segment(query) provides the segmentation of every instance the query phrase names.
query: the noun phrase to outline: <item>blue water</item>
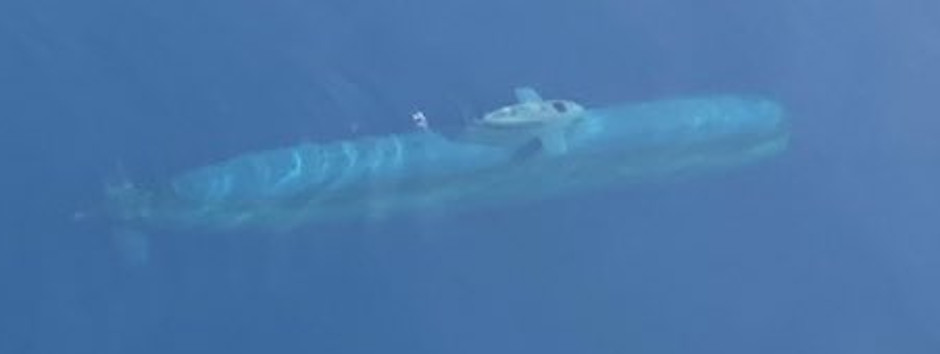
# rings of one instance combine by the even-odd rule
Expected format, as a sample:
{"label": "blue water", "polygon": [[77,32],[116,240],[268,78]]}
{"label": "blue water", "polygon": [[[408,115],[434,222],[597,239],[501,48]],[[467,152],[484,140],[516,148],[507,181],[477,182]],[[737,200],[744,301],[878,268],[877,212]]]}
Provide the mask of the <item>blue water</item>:
{"label": "blue water", "polygon": [[[10,0],[0,3],[0,129],[3,197],[0,233],[0,353],[939,353],[940,345],[940,115],[937,110],[940,74],[940,3],[930,0],[787,1],[595,0],[567,1],[502,0],[382,1],[116,1]],[[775,97],[788,107],[793,125],[792,149],[782,158],[722,175],[676,183],[634,187],[520,207],[462,213],[440,210],[378,224],[312,226],[289,235],[239,234],[219,236],[179,233],[154,236],[150,264],[142,268],[121,264],[104,221],[72,222],[71,213],[93,206],[120,164],[135,180],[160,180],[184,170],[245,152],[294,144],[413,129],[410,113],[422,109],[436,127],[449,127],[510,101],[513,86],[534,85],[545,95],[574,99],[589,105],[724,92],[756,93]]]}

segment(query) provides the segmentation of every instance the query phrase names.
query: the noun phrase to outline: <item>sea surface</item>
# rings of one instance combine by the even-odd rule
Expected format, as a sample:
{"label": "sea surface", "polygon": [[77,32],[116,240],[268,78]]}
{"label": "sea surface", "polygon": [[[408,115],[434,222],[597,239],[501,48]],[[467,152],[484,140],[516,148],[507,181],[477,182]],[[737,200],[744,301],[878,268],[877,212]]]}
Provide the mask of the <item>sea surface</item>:
{"label": "sea surface", "polygon": [[[0,353],[228,353],[560,353],[583,354],[618,353],[940,353],[940,2],[933,0],[712,0],[402,0],[392,1],[332,0],[7,0],[0,2],[0,334]],[[122,174],[139,181],[161,181],[185,170],[244,153],[297,144],[413,130],[412,112],[423,111],[435,127],[452,127],[512,101],[513,87],[531,85],[544,94],[594,105],[729,92],[770,96],[787,106],[792,128],[791,149],[777,158],[723,174],[670,183],[633,186],[519,206],[462,212],[442,208],[382,222],[307,227],[287,235],[174,233],[153,235],[148,264],[128,267],[116,253],[107,220],[73,221],[73,214],[100,204],[104,183]]]}

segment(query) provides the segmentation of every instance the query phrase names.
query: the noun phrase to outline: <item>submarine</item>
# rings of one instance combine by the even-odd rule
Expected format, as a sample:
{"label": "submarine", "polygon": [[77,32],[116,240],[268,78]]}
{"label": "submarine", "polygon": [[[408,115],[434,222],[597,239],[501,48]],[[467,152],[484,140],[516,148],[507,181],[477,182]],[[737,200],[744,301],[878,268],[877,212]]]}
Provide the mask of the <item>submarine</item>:
{"label": "submarine", "polygon": [[[371,221],[445,206],[449,209],[487,208],[536,201],[731,168],[765,160],[785,151],[790,137],[785,111],[779,102],[764,97],[734,94],[676,98],[594,107],[563,99],[545,99],[531,87],[515,88],[515,101],[470,122],[456,134],[442,134],[426,128],[404,133],[298,145],[241,155],[183,172],[166,181],[142,184],[124,181],[106,186],[106,213],[125,229],[142,230],[168,229],[225,232],[245,230],[288,231],[313,223]],[[426,124],[425,117],[420,113],[414,116]]]}

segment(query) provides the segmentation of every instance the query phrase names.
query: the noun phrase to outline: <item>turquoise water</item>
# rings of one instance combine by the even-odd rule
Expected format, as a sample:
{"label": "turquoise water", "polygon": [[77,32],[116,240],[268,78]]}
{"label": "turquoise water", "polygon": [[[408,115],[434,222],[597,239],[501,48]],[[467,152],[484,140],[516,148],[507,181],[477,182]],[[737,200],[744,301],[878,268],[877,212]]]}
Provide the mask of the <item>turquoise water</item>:
{"label": "turquoise water", "polygon": [[[940,141],[934,94],[940,89],[940,6],[930,1],[610,1],[267,1],[11,1],[0,3],[0,139],[4,144],[4,215],[0,216],[0,352],[5,353],[824,353],[936,353],[940,348],[940,290],[935,279],[940,260]],[[286,233],[236,232],[220,235],[178,231],[152,234],[146,266],[123,263],[109,223],[95,216],[105,183],[123,175],[146,184],[165,181],[183,171],[244,153],[291,145],[414,130],[412,112],[423,111],[434,129],[449,130],[511,100],[509,93],[520,84],[537,87],[544,96],[570,99],[591,106],[732,92],[772,97],[786,107],[792,130],[789,152],[777,159],[715,175],[593,192],[542,202],[466,212],[445,206],[376,223],[314,225]]]}

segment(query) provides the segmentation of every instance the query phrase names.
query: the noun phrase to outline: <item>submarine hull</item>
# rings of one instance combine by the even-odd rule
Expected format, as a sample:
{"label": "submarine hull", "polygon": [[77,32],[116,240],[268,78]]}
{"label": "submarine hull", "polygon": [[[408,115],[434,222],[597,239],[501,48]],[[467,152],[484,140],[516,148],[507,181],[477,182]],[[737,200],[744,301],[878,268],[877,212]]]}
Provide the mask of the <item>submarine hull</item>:
{"label": "submarine hull", "polygon": [[122,223],[152,227],[210,230],[289,230],[306,223],[369,220],[435,208],[475,208],[524,202],[722,169],[759,161],[785,151],[789,134],[784,110],[777,102],[759,97],[727,95],[625,104],[587,110],[584,117],[562,129],[568,147],[564,154],[545,154],[536,140],[520,146],[493,146],[467,142],[424,131],[319,144],[309,144],[248,154],[186,172],[165,183],[151,186],[126,186],[109,191],[112,211]]}

